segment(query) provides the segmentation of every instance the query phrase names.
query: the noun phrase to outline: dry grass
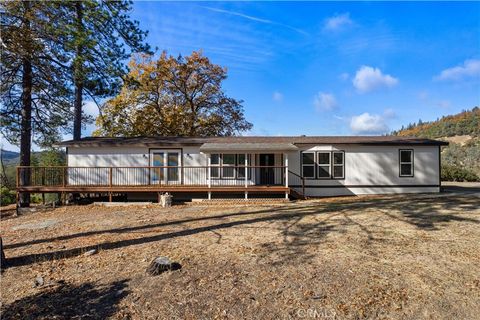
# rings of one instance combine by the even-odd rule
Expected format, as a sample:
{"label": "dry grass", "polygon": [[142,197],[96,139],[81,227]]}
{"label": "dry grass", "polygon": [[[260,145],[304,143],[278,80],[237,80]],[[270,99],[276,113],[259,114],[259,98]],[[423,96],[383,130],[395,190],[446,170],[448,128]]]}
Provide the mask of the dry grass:
{"label": "dry grass", "polygon": [[[90,318],[177,319],[246,318],[283,319],[309,317],[347,319],[369,318],[402,319],[422,318],[431,319],[472,319],[478,317],[480,308],[480,201],[476,195],[427,196],[410,196],[348,198],[299,202],[290,204],[208,207],[180,206],[168,209],[153,207],[127,207],[103,208],[91,206],[60,208],[52,211],[28,214],[0,222],[10,266],[2,275],[1,292],[3,318]],[[147,276],[145,270],[152,259],[162,254],[182,264],[182,269],[153,277]],[[44,286],[34,287],[34,278],[43,276]],[[86,256],[82,253],[92,248],[100,249],[96,255]]]}

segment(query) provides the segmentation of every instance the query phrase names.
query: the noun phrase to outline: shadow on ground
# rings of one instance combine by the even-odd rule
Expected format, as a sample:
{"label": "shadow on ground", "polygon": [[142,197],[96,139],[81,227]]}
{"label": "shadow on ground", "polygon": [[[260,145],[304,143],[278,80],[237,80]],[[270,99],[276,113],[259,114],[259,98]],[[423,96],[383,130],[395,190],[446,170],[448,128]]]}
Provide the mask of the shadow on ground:
{"label": "shadow on ground", "polygon": [[[286,254],[285,258],[296,255],[302,256],[301,250],[302,246],[318,243],[328,234],[334,232],[346,232],[346,227],[353,226],[358,227],[360,232],[364,233],[369,241],[375,240],[370,231],[370,226],[361,224],[353,218],[357,215],[365,213],[365,210],[371,210],[371,214],[390,218],[426,231],[437,231],[450,222],[480,223],[477,216],[466,216],[469,212],[480,208],[478,198],[471,196],[456,196],[395,196],[387,198],[375,198],[365,199],[353,198],[347,201],[329,203],[317,202],[308,202],[255,211],[231,213],[168,221],[159,223],[128,227],[92,231],[46,239],[41,239],[3,246],[8,249],[45,242],[64,240],[101,234],[119,234],[145,230],[167,226],[181,225],[183,230],[131,239],[122,239],[117,241],[100,243],[84,247],[8,258],[7,263],[9,267],[27,265],[40,261],[73,257],[92,249],[107,250],[188,236],[206,232],[213,232],[218,234],[219,230],[233,227],[246,226],[262,223],[258,228],[267,227],[272,223],[279,224],[283,235]],[[189,227],[188,223],[200,222],[208,224],[198,227]],[[314,216],[306,222],[301,219],[308,216]],[[308,258],[308,253],[305,252],[303,258]]]}
{"label": "shadow on ground", "polygon": [[7,305],[3,305],[1,309],[2,319],[99,319],[104,319],[117,313],[119,302],[130,293],[126,290],[127,284],[127,280],[122,280],[106,285],[95,285],[91,283],[86,283],[78,286],[69,284],[60,285],[54,288],[46,288],[34,295],[23,298]]}

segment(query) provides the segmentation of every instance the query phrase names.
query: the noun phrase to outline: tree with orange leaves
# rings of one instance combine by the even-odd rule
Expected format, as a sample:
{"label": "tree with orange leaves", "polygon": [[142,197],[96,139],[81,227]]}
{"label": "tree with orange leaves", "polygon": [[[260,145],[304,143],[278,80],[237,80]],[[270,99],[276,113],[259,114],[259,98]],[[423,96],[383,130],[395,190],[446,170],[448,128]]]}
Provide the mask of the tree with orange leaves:
{"label": "tree with orange leaves", "polygon": [[190,56],[173,58],[164,51],[156,61],[151,55],[137,55],[130,61],[129,66],[130,71],[119,94],[105,103],[101,114],[97,119],[98,129],[93,134],[99,136],[231,136],[250,129],[253,125],[245,119],[241,101],[227,96],[222,87],[222,81],[227,78],[227,69],[211,63],[209,59],[200,52],[193,52]]}

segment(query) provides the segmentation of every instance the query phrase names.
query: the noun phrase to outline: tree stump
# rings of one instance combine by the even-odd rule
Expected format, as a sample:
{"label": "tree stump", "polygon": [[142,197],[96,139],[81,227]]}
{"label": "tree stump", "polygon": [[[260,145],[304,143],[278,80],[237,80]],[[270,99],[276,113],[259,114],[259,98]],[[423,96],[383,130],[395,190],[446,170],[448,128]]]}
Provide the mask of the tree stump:
{"label": "tree stump", "polygon": [[4,268],[5,270],[6,264],[6,260],[3,248],[3,242],[1,236],[0,238],[0,252],[1,250],[0,259],[0,268],[3,273]]}
{"label": "tree stump", "polygon": [[181,265],[179,263],[173,262],[167,257],[162,257],[162,256],[154,259],[150,264],[147,269],[147,273],[153,276],[158,275],[166,271],[175,270],[181,269]]}

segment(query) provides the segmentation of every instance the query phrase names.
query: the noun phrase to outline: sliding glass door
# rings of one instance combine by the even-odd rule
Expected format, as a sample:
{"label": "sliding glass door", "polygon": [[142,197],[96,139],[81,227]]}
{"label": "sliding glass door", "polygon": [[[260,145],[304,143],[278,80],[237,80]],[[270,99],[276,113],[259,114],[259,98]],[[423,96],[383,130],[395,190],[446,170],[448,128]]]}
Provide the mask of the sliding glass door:
{"label": "sliding glass door", "polygon": [[151,158],[151,166],[159,168],[153,168],[151,174],[151,182],[155,184],[175,184],[180,182],[180,173],[179,168],[181,165],[181,154],[180,150],[161,150],[157,149],[151,151],[150,160]]}

